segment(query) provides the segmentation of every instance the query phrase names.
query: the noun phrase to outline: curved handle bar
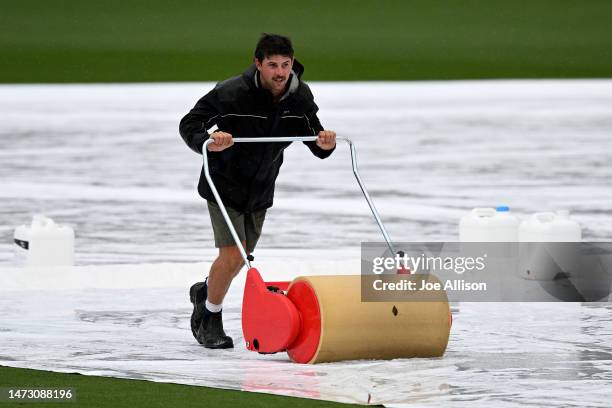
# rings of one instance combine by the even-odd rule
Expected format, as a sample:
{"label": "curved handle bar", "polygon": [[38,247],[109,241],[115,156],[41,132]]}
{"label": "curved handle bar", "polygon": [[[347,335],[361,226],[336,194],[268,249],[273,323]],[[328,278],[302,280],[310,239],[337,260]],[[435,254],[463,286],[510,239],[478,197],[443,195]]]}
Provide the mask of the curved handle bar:
{"label": "curved handle bar", "polygon": [[[225,207],[209,173],[208,158],[206,153],[208,145],[215,141],[210,137],[203,145],[203,166],[206,179],[217,202],[234,240],[239,249],[247,267],[250,269],[251,267],[249,258],[226,211]],[[353,172],[364,196],[387,244],[392,254],[396,253],[388,234],[368,193],[358,173],[356,158],[356,150],[352,141],[345,137],[337,137],[336,140],[341,140],[346,142],[350,148]],[[269,137],[247,138],[234,138],[232,142],[237,143],[278,142],[316,141],[318,136],[296,136],[294,137]]]}

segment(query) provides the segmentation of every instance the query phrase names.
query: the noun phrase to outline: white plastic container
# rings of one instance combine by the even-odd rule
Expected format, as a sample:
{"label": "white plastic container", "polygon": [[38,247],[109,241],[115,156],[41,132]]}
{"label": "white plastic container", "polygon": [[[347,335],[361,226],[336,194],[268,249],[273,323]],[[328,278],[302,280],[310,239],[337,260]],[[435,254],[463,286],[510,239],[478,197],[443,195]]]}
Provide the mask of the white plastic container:
{"label": "white plastic container", "polygon": [[492,208],[475,208],[467,215],[461,218],[459,229],[459,238],[460,242],[518,242],[518,236],[519,220],[515,216],[511,214],[508,207],[501,206],[496,209]]}
{"label": "white plastic container", "polygon": [[569,217],[569,211],[557,211],[556,213],[550,212],[544,212],[536,213],[521,223],[519,229],[519,242],[580,242],[582,238],[580,225]]}
{"label": "white plastic container", "polygon": [[580,247],[578,243],[582,241],[581,227],[576,221],[571,219],[568,211],[557,211],[556,213],[550,212],[536,213],[522,222],[519,228],[519,239],[520,243],[519,250],[520,258],[519,273],[524,279],[539,280],[552,280],[559,276],[577,277],[580,273]]}
{"label": "white plastic container", "polygon": [[69,266],[74,264],[74,231],[71,227],[56,224],[53,220],[42,215],[34,215],[31,225],[24,225],[17,227],[14,233],[14,239],[16,246],[17,263],[26,266]]}

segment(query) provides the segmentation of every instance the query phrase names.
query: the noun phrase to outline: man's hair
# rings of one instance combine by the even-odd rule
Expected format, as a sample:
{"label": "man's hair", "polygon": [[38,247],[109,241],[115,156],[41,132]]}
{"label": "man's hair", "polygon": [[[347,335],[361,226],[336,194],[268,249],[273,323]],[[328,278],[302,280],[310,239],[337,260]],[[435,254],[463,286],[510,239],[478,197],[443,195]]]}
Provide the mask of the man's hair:
{"label": "man's hair", "polygon": [[260,62],[264,60],[264,58],[275,55],[279,55],[293,58],[294,52],[291,40],[287,37],[281,35],[273,34],[263,33],[260,38],[256,46],[255,52],[255,56]]}

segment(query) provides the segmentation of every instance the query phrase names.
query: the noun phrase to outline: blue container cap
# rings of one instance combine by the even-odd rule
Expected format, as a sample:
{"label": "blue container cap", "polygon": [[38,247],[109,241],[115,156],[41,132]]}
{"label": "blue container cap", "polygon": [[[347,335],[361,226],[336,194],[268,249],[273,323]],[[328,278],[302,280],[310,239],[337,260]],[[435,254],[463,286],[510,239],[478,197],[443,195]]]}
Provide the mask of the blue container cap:
{"label": "blue container cap", "polygon": [[498,206],[497,208],[496,206],[496,211],[499,212],[509,212],[509,210],[510,210],[508,206]]}

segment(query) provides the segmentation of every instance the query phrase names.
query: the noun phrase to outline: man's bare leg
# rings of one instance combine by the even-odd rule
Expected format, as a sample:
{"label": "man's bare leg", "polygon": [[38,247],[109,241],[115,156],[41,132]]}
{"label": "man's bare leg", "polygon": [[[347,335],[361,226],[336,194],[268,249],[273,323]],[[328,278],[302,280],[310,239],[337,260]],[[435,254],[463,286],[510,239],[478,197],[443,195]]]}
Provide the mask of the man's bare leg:
{"label": "man's bare leg", "polygon": [[208,301],[213,304],[217,305],[221,305],[233,279],[237,275],[244,264],[239,248],[236,245],[219,248],[219,254],[213,263],[211,267],[208,279]]}
{"label": "man's bare leg", "polygon": [[238,247],[236,245],[219,248],[219,254],[213,263],[210,270],[207,287],[207,298],[205,302],[204,313],[197,335],[197,340],[207,348],[228,348],[233,347],[233,340],[228,336],[224,332],[221,313],[223,300],[230,286],[233,279],[239,272],[244,263]]}

